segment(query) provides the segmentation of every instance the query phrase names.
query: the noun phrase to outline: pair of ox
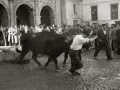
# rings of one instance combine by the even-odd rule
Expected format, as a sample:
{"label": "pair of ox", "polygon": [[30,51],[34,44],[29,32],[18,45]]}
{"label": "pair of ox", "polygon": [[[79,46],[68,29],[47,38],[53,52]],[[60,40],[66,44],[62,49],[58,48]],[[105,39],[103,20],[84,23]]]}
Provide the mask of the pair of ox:
{"label": "pair of ox", "polygon": [[59,69],[57,59],[58,55],[59,57],[62,53],[66,53],[64,55],[64,59],[63,64],[65,67],[66,63],[66,59],[67,61],[69,51],[70,45],[74,36],[76,33],[80,33],[80,31],[76,29],[72,29],[74,30],[71,30],[68,32],[61,35],[51,32],[41,32],[39,33],[25,34],[26,33],[22,34],[22,35],[20,39],[22,47],[22,51],[20,51],[17,47],[16,50],[18,53],[22,53],[20,55],[20,65],[22,65],[22,61],[25,55],[30,51],[33,53],[32,59],[40,66],[42,66],[40,62],[37,59],[38,54],[44,54],[48,55],[48,60],[45,64],[45,67],[47,67],[49,63],[53,60],[54,64],[55,62],[55,67],[57,71]]}
{"label": "pair of ox", "polygon": [[20,65],[23,66],[22,63],[22,61],[25,55],[30,51],[33,53],[32,58],[39,66],[42,66],[40,62],[37,59],[38,54],[44,54],[48,55],[48,60],[45,64],[45,67],[47,67],[50,61],[51,63],[52,59],[55,64],[55,68],[58,70],[59,69],[57,59],[58,55],[59,56],[64,52],[65,52],[63,64],[64,66],[66,63],[66,59],[68,58],[68,54],[70,45],[69,42],[66,42],[66,37],[65,37],[62,35],[57,34],[52,32],[39,32],[41,33],[37,33],[27,34],[26,33],[22,34],[22,35],[20,39],[22,47],[22,51],[20,51],[17,47],[16,50],[18,53],[22,53],[20,55]]}

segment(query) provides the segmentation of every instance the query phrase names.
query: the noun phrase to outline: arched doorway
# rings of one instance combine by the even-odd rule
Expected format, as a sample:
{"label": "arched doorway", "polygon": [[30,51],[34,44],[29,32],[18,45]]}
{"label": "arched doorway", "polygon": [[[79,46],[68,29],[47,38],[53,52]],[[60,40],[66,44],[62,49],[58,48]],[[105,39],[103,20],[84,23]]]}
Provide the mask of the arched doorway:
{"label": "arched doorway", "polygon": [[41,16],[41,24],[44,24],[49,26],[55,24],[55,18],[54,13],[51,7],[46,5],[46,6],[43,7],[40,14]]}
{"label": "arched doorway", "polygon": [[8,26],[8,15],[7,11],[3,5],[1,3],[0,6],[0,26]]}
{"label": "arched doorway", "polygon": [[33,27],[34,23],[34,18],[33,13],[33,9],[31,9],[28,5],[24,4],[23,4],[19,6],[16,12],[17,19],[16,17],[17,26],[22,25],[26,25],[31,26],[32,25]]}

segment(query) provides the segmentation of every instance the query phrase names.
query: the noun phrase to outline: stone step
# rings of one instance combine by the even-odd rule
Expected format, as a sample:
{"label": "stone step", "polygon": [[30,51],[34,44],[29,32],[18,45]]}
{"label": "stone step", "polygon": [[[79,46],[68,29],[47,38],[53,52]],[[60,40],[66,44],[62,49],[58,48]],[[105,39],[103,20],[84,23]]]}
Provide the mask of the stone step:
{"label": "stone step", "polygon": [[[0,61],[7,61],[16,60],[20,60],[20,53],[17,53],[15,49],[17,47],[15,46],[0,46]],[[24,58],[24,60],[27,60],[32,58],[32,54],[30,51]],[[21,46],[19,46],[18,47],[21,51]]]}

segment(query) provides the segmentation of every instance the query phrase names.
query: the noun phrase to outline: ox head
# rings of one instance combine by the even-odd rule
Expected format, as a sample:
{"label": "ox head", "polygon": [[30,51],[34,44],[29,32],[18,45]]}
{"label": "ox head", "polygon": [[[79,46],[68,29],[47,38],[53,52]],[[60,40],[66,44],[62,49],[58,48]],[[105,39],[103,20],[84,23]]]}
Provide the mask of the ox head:
{"label": "ox head", "polygon": [[71,42],[71,41],[75,36],[76,35],[80,35],[82,31],[77,29],[72,29],[67,32],[62,35],[66,37],[65,43],[66,42]]}

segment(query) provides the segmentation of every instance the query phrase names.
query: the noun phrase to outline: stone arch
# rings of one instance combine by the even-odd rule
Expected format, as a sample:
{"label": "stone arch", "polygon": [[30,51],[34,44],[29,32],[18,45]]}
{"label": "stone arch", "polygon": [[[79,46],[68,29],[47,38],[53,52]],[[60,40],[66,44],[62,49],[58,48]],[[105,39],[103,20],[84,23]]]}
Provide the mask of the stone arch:
{"label": "stone arch", "polygon": [[2,2],[0,2],[0,4],[2,4],[5,8],[7,12],[8,16],[10,16],[10,13],[8,8],[6,4]]}
{"label": "stone arch", "polygon": [[33,20],[34,22],[34,10],[32,6],[33,5],[31,5],[27,3],[22,3],[18,5],[17,5],[15,10],[16,22],[17,25],[21,25],[19,24],[31,26],[32,25],[33,26],[34,24]]}
{"label": "stone arch", "polygon": [[0,15],[0,26],[8,26],[9,25],[8,21],[9,23],[9,12],[7,11],[9,11],[6,5],[2,2],[0,2],[0,12],[1,10]]}
{"label": "stone arch", "polygon": [[23,4],[27,5],[32,9],[34,9],[32,5],[32,4],[25,2],[24,3],[20,3],[16,5],[15,9],[14,14],[16,14],[16,12],[19,6]]}
{"label": "stone arch", "polygon": [[[55,24],[55,19],[56,17],[55,17],[55,10],[52,5],[49,5],[49,4],[43,4],[41,7],[39,12],[41,17],[41,24],[52,25]],[[43,15],[44,13],[47,13],[46,15]],[[46,15],[48,15],[46,16]]]}
{"label": "stone arch", "polygon": [[56,13],[56,11],[54,7],[50,4],[42,4],[39,10],[39,14],[44,6],[48,6],[53,10],[54,14],[55,17],[56,15],[55,11]]}

